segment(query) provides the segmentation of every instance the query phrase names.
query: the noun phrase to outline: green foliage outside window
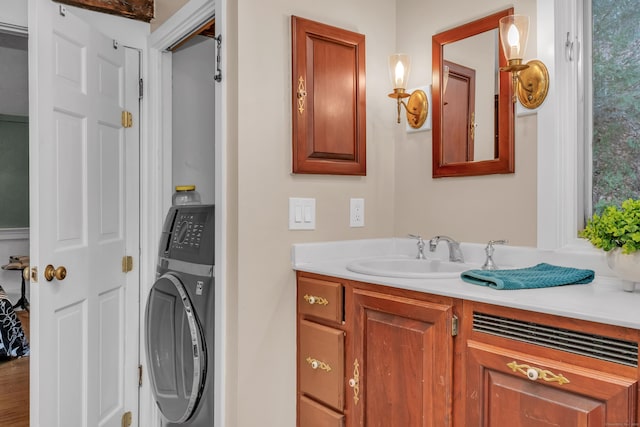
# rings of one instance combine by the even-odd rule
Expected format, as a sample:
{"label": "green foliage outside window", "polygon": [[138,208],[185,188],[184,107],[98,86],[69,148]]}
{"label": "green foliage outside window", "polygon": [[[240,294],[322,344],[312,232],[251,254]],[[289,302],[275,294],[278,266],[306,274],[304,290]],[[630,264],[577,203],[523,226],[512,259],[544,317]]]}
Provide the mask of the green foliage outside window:
{"label": "green foliage outside window", "polygon": [[592,197],[594,212],[600,214],[608,205],[619,205],[626,199],[640,197],[640,10],[637,0],[593,0],[592,6],[593,20],[593,175]]}

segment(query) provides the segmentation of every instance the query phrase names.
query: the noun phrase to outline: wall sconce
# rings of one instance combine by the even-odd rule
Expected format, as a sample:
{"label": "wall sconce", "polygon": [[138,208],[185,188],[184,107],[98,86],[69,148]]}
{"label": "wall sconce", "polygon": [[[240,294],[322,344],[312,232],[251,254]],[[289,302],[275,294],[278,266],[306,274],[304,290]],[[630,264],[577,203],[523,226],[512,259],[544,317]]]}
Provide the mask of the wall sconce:
{"label": "wall sconce", "polygon": [[547,95],[549,86],[549,77],[547,67],[540,60],[532,60],[525,64],[522,63],[528,37],[529,17],[521,15],[510,15],[500,19],[499,28],[501,43],[508,63],[508,67],[501,67],[500,70],[512,73],[514,93],[513,102],[515,103],[517,97],[525,108],[534,109],[540,106],[544,101]]}
{"label": "wall sconce", "polygon": [[[387,96],[397,99],[397,113],[398,111],[397,123],[401,123],[401,105],[405,107],[408,124],[413,128],[418,129],[425,123],[428,112],[428,102],[426,93],[422,90],[416,90],[412,93],[406,93],[406,89],[410,68],[410,57],[405,54],[394,54],[389,57],[389,70],[393,88],[393,92]],[[407,103],[403,100],[408,97]]]}

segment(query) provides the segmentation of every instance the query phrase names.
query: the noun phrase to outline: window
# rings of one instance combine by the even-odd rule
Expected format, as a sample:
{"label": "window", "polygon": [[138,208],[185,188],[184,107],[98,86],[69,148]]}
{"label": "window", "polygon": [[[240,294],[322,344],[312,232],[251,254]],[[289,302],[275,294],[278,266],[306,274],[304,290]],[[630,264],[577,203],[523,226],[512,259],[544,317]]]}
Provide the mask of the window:
{"label": "window", "polygon": [[636,198],[640,197],[640,102],[640,29],[637,24],[640,20],[640,9],[636,0],[591,0],[592,70],[592,149],[591,192],[593,212],[600,213],[606,205],[617,204],[630,197]]}

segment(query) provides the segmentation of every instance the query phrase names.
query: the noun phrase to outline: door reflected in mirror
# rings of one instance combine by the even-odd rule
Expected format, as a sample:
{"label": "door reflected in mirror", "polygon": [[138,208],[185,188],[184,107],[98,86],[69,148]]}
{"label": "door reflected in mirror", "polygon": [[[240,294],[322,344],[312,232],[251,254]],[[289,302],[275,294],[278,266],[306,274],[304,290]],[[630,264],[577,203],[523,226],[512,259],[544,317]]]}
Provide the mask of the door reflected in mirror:
{"label": "door reflected in mirror", "polygon": [[506,59],[500,48],[498,22],[500,18],[513,13],[513,9],[508,9],[433,36],[433,177],[482,175],[514,172],[513,112],[515,107],[511,101],[510,75],[499,71],[499,67],[506,64]]}

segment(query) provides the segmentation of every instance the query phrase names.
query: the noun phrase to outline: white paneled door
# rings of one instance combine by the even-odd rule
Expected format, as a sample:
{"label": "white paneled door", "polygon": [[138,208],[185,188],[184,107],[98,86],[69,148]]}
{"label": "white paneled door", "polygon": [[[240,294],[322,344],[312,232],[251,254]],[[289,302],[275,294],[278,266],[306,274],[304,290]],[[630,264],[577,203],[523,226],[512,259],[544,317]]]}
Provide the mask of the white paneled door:
{"label": "white paneled door", "polygon": [[[61,5],[45,0],[31,0],[29,6],[30,52],[30,143],[31,257],[32,265],[31,296],[32,301],[31,412],[31,426],[54,427],[97,427],[122,425],[123,414],[130,411],[135,422],[138,415],[137,392],[139,284],[137,270],[123,273],[123,255],[138,255],[138,128],[123,128],[122,111],[129,109],[138,119],[138,52],[123,47],[96,31]],[[128,95],[127,88],[135,90],[135,95]]]}

